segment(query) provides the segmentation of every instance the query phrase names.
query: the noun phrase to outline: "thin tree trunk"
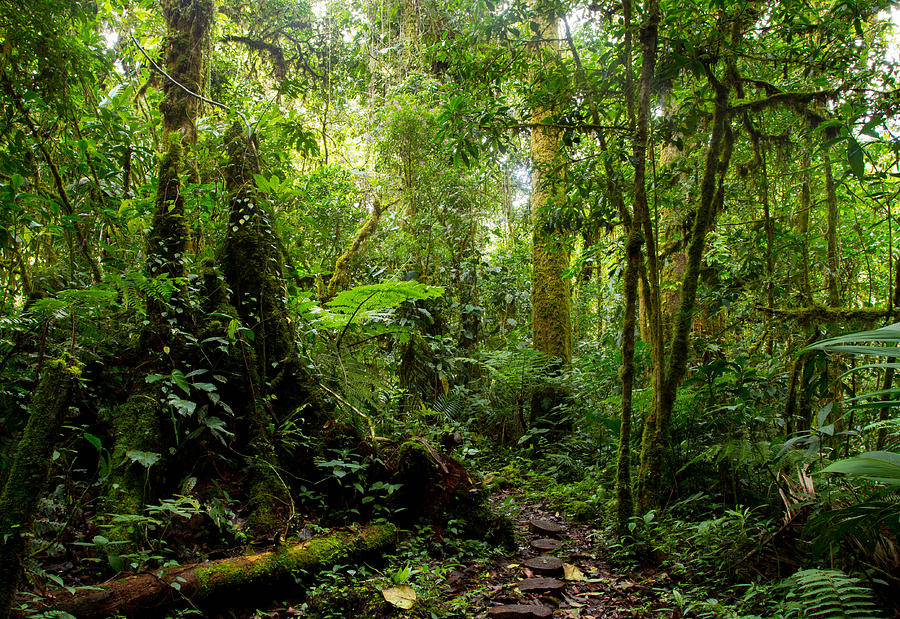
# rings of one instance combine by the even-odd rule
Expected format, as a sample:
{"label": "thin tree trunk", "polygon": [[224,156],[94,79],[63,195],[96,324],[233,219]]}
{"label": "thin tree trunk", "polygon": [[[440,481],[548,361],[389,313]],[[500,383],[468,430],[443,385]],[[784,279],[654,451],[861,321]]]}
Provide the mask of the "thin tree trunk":
{"label": "thin tree trunk", "polygon": [[803,160],[803,180],[801,186],[799,209],[795,221],[795,233],[801,238],[800,265],[799,273],[800,279],[801,305],[807,307],[812,304],[812,295],[809,274],[809,241],[808,237],[809,225],[809,214],[811,206],[810,170],[811,164],[811,141],[807,138],[805,154]]}
{"label": "thin tree trunk", "polygon": [[832,168],[831,156],[829,147],[824,147],[823,152],[823,163],[825,179],[826,199],[828,209],[826,237],[827,249],[827,281],[828,305],[833,308],[841,307],[841,299],[839,279],[840,271],[838,252],[837,232],[838,220],[838,206]]}
{"label": "thin tree trunk", "polygon": [[[879,451],[884,448],[887,438],[887,430],[884,424],[889,420],[894,409],[888,406],[880,409],[879,418],[880,426],[878,429],[876,437],[876,450]],[[895,286],[892,301],[892,308],[900,307],[900,258],[896,260],[895,275]],[[881,387],[882,392],[892,389],[895,371],[893,367],[887,367],[885,373]],[[897,357],[887,357],[886,362],[889,366],[897,361]],[[888,393],[883,397],[883,401],[888,402],[893,399]]]}
{"label": "thin tree trunk", "polygon": [[664,381],[657,396],[655,414],[645,422],[638,482],[638,497],[642,511],[658,503],[662,479],[664,454],[677,391],[687,367],[689,334],[695,304],[702,257],[706,242],[706,235],[714,220],[715,207],[722,189],[721,183],[728,166],[733,138],[729,125],[728,89],[716,80],[710,73],[709,77],[716,91],[716,97],[712,128],[703,175],[700,198],[697,207],[688,253],[688,261],[682,286],[681,304],[675,319],[668,363],[665,369]]}

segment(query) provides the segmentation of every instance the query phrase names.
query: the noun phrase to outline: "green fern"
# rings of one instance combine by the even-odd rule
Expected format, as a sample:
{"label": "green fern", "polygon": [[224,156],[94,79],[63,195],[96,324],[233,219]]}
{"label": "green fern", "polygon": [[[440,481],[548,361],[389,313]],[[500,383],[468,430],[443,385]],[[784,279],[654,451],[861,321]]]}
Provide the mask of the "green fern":
{"label": "green fern", "polygon": [[373,318],[409,299],[430,299],[440,297],[444,291],[443,287],[429,286],[417,282],[399,281],[357,286],[339,293],[327,303],[327,307],[314,310],[321,325],[328,328],[341,328],[350,323],[360,323]]}
{"label": "green fern", "polygon": [[513,393],[524,392],[540,384],[545,380],[544,373],[547,363],[547,357],[544,353],[528,348],[510,350],[486,351],[482,353],[483,362],[495,384],[505,387]]}
{"label": "green fern", "polygon": [[808,569],[797,572],[785,581],[785,586],[791,589],[787,597],[787,616],[809,618],[878,618],[877,609],[872,599],[871,591],[857,580],[838,570]]}
{"label": "green fern", "polygon": [[446,394],[439,394],[430,404],[430,409],[450,420],[462,420],[467,405],[466,398],[460,394],[455,392],[451,392]]}

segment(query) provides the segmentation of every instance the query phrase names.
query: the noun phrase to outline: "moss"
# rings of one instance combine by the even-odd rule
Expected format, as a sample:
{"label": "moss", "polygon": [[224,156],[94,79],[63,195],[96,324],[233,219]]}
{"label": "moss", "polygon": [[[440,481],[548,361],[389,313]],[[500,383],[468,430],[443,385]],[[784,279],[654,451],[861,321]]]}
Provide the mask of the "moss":
{"label": "moss", "polygon": [[151,294],[147,300],[148,317],[151,322],[142,335],[143,347],[149,347],[152,341],[161,341],[169,345],[171,338],[168,329],[169,321],[184,316],[187,309],[182,282],[185,275],[184,259],[188,241],[188,231],[184,219],[184,199],[181,193],[179,174],[181,169],[183,153],[180,140],[175,137],[170,143],[160,162],[153,223],[147,241],[147,275],[152,278],[165,277],[176,286],[170,298],[164,299]]}
{"label": "moss", "polygon": [[[533,347],[568,365],[572,358],[571,298],[571,280],[566,274],[569,268],[569,253],[563,233],[551,231],[550,220],[556,201],[565,197],[565,180],[560,173],[564,162],[559,149],[560,132],[558,128],[540,123],[552,115],[552,110],[539,106],[532,113],[531,153],[533,162],[531,208],[533,233],[532,269]],[[555,17],[545,13],[550,5],[543,4],[534,15],[539,31],[548,35],[547,41],[555,39],[549,34],[555,31]],[[544,43],[538,47],[537,54],[555,55],[554,44]]]}
{"label": "moss", "polygon": [[[167,26],[167,35],[165,43],[165,63],[168,73],[180,84],[197,94],[204,92],[205,73],[203,59],[213,18],[213,2],[209,0],[164,0],[162,7]],[[190,143],[196,141],[196,130],[194,123],[201,102],[167,79],[163,84],[164,97],[160,105],[163,121],[164,134],[184,133]]]}
{"label": "moss", "polygon": [[272,584],[274,580],[286,577],[295,572],[307,570],[374,551],[393,543],[397,535],[397,529],[391,524],[367,526],[356,531],[344,531],[336,532],[327,537],[316,539],[300,545],[283,547],[276,551],[250,557],[222,561],[196,569],[196,576],[200,587],[198,597],[205,598],[226,592],[233,588]]}
{"label": "moss", "polygon": [[[532,244],[532,340],[534,349],[546,353],[551,362],[547,369],[548,373],[570,364],[572,359],[571,279],[568,273],[570,262],[566,234],[553,228],[551,221],[560,201],[565,199],[565,179],[559,171],[564,168],[564,161],[559,148],[560,132],[558,128],[541,123],[552,115],[553,110],[538,105],[532,113],[531,153],[533,162],[531,208],[533,233]],[[545,388],[533,394],[531,403],[532,417],[545,425],[558,425],[559,419],[553,419],[553,411],[565,399],[565,394],[552,388]],[[547,34],[547,41],[554,39],[549,34],[555,30],[555,18],[549,5],[537,2],[542,6],[534,14],[539,32]],[[551,57],[557,53],[552,44],[544,42],[537,45],[537,53],[546,55],[545,61],[553,61]]]}
{"label": "moss", "polygon": [[[108,479],[102,509],[108,514],[137,515],[143,507],[149,487],[148,470],[128,457],[128,452],[133,450],[158,453],[162,451],[163,444],[160,419],[164,411],[158,395],[143,386],[130,396],[125,404],[111,418],[115,439],[110,463],[115,467]],[[139,543],[139,532],[127,524],[111,526],[106,535],[110,540],[120,542]]]}
{"label": "moss", "polygon": [[644,239],[641,230],[638,226],[632,226],[626,247],[626,265],[623,295],[625,299],[625,308],[622,332],[622,364],[620,375],[622,385],[620,433],[616,465],[617,527],[620,534],[625,534],[630,520],[633,514],[633,504],[631,470],[631,432],[633,408],[633,382],[635,370],[634,355],[639,271],[643,261],[642,250]]}
{"label": "moss", "polygon": [[71,391],[81,373],[81,364],[71,356],[48,362],[42,379],[29,408],[29,418],[22,437],[18,445],[15,458],[0,497],[0,538],[3,542],[0,546],[0,617],[7,616],[19,578],[21,561],[25,546],[25,538],[30,528],[34,512],[50,470],[52,455],[66,410]]}
{"label": "moss", "polygon": [[272,240],[275,235],[268,212],[259,205],[253,186],[253,174],[259,171],[255,146],[240,125],[234,125],[227,134],[228,163],[226,167],[227,186],[232,196],[229,218],[229,226],[219,263],[232,292],[231,300],[242,322],[254,330],[252,345],[256,353],[256,368],[261,384],[268,384],[268,393],[259,395],[273,395],[277,409],[291,412],[311,399],[311,394],[303,387],[309,379],[299,357],[294,338],[294,329],[288,320],[285,302],[285,288],[280,252]]}
{"label": "moss", "polygon": [[377,228],[382,211],[380,200],[376,197],[374,201],[372,213],[367,221],[358,231],[353,240],[344,253],[336,260],[333,274],[328,284],[324,299],[332,299],[339,291],[350,284],[349,269],[352,258],[357,254],[363,242],[371,236]]}
{"label": "moss", "polygon": [[267,434],[261,429],[256,429],[257,436],[252,443],[252,451],[255,457],[251,476],[249,505],[251,513],[248,523],[254,533],[258,535],[271,533],[280,528],[279,506],[289,505],[290,499],[287,495],[288,490],[275,473],[277,462],[274,450]]}
{"label": "moss", "polygon": [[600,515],[600,509],[595,505],[584,501],[576,500],[571,505],[571,510],[573,518],[575,522],[584,523],[590,522],[597,519]]}
{"label": "moss", "polygon": [[[681,303],[675,318],[669,356],[662,384],[656,383],[656,404],[653,415],[645,422],[638,480],[638,500],[642,512],[657,504],[664,474],[665,450],[677,391],[686,371],[689,349],[690,329],[694,312],[702,257],[706,244],[706,235],[713,222],[718,195],[731,155],[734,137],[729,125],[730,119],[727,109],[728,92],[721,84],[717,84],[717,93],[711,134],[704,168],[699,201],[696,212],[682,287]],[[654,372],[659,373],[662,367],[655,367]]]}
{"label": "moss", "polygon": [[77,591],[57,591],[52,599],[53,610],[66,612],[79,617],[90,617],[162,615],[164,608],[185,601],[193,606],[204,605],[226,608],[234,602],[242,607],[247,606],[248,598],[274,594],[281,596],[295,583],[297,577],[331,565],[363,559],[397,542],[397,529],[392,524],[363,526],[356,529],[333,532],[325,537],[268,552],[222,559],[193,565],[176,566],[150,573],[141,573]]}
{"label": "moss", "polygon": [[823,324],[827,325],[834,324],[844,326],[850,325],[869,326],[885,318],[894,318],[896,314],[895,310],[882,306],[855,309],[849,308],[830,307],[819,304],[813,304],[808,307],[785,309],[758,307],[760,311],[785,319],[794,320],[803,325],[812,326]]}

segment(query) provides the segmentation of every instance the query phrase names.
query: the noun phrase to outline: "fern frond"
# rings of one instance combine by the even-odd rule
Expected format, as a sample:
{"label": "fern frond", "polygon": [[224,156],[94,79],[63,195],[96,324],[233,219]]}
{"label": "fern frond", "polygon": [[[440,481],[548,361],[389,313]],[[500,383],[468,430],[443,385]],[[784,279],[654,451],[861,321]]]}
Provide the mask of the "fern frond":
{"label": "fern frond", "polygon": [[858,579],[851,577],[839,570],[807,569],[795,573],[785,583],[791,590],[788,596],[788,604],[800,613],[795,616],[814,618],[833,618],[844,617],[862,619],[874,619],[878,617],[877,608],[873,600],[871,591],[860,583]]}

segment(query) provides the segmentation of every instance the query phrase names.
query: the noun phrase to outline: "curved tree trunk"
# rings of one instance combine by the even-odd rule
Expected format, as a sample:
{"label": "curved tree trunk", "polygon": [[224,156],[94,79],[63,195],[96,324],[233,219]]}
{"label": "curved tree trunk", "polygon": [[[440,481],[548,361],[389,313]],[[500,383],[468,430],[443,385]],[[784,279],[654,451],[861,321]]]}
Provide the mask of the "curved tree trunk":
{"label": "curved tree trunk", "polygon": [[60,359],[49,363],[30,406],[29,417],[23,436],[17,448],[15,459],[0,498],[0,619],[8,616],[16,587],[20,576],[22,556],[25,550],[26,537],[31,527],[33,516],[49,473],[52,460],[52,455],[69,402],[69,397],[81,370],[80,364],[73,359]]}

